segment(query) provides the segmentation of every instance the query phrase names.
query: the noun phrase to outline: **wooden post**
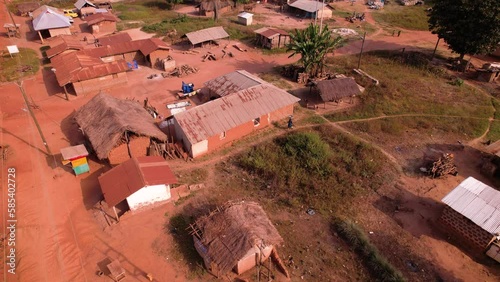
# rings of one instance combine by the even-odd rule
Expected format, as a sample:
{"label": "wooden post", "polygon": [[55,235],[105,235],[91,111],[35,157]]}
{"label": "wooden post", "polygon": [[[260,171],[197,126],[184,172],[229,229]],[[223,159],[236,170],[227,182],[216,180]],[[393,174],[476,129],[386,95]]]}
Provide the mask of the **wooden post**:
{"label": "wooden post", "polygon": [[65,84],[63,87],[65,93],[65,97],[68,102],[69,100],[67,89]]}
{"label": "wooden post", "polygon": [[358,70],[360,68],[361,58],[363,50],[366,37],[366,33],[365,31],[362,39],[362,45],[360,51],[358,62],[358,67],[357,65]]}
{"label": "wooden post", "polygon": [[115,215],[115,217],[117,221],[118,222],[119,222],[119,218],[117,214],[117,212],[115,206],[113,206],[113,210]]}
{"label": "wooden post", "polygon": [[431,59],[432,61],[435,56],[438,46],[439,43],[441,38],[439,36],[435,46],[434,50],[431,57]]}
{"label": "wooden post", "polygon": [[38,34],[41,40],[42,45],[44,42],[43,37],[40,32],[39,30],[38,33]]}

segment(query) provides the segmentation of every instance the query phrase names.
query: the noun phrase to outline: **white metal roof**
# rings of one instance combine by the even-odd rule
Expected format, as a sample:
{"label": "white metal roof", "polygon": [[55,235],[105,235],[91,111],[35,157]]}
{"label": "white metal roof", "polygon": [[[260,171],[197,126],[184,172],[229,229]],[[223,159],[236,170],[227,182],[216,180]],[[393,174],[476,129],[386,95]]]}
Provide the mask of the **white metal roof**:
{"label": "white metal roof", "polygon": [[245,18],[245,19],[252,18],[253,14],[247,12],[243,12],[239,14],[238,13],[238,17]]}
{"label": "white metal roof", "polygon": [[287,5],[307,12],[312,13],[322,9],[328,5],[321,2],[312,0],[298,0],[294,2]]}
{"label": "white metal roof", "polygon": [[40,11],[41,11],[39,15],[33,19],[33,28],[37,31],[41,30],[57,28],[70,27],[71,25],[69,18],[65,16],[58,13],[58,12],[47,6],[42,6]]}
{"label": "white metal roof", "polygon": [[81,10],[86,4],[93,7],[97,7],[94,4],[86,0],[79,0],[73,5],[79,10]]}
{"label": "white metal roof", "polygon": [[185,35],[193,45],[212,40],[216,40],[225,38],[229,37],[229,34],[220,26],[216,26],[218,27],[213,27],[200,30],[188,33],[185,34]]}
{"label": "white metal roof", "polygon": [[454,210],[461,214],[485,230],[494,235],[500,232],[500,191],[497,190],[479,181],[472,177],[469,177],[461,183],[441,200]]}

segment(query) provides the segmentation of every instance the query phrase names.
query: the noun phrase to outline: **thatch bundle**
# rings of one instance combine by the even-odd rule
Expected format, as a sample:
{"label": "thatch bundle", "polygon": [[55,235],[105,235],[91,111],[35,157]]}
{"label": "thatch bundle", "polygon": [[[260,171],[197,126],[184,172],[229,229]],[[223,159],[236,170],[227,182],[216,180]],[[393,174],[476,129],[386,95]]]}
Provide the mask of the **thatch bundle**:
{"label": "thatch bundle", "polygon": [[242,202],[231,202],[218,209],[212,213],[197,220],[195,224],[198,230],[199,239],[206,248],[206,254],[201,254],[204,259],[216,264],[218,268],[219,274],[224,274],[230,271],[237,263],[241,259],[247,254],[250,249],[256,246],[262,249],[266,247],[281,244],[283,240],[276,229],[273,225],[260,205],[254,202]]}
{"label": "thatch bundle", "polygon": [[152,137],[160,141],[166,141],[167,137],[157,126],[154,120],[148,112],[137,101],[129,100],[121,100],[100,92],[86,104],[79,109],[75,114],[75,120],[88,138],[99,159],[106,159],[111,150],[124,142],[124,134],[131,135]]}

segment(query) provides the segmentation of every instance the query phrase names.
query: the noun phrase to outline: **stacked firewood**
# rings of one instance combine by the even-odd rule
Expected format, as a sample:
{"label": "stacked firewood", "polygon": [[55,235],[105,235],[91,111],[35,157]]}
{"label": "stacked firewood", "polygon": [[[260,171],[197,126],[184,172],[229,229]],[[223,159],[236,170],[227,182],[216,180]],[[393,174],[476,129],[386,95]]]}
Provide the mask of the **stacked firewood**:
{"label": "stacked firewood", "polygon": [[167,73],[162,73],[163,77],[167,77],[172,76],[182,77],[193,73],[197,73],[198,72],[198,68],[190,66],[186,64],[174,68],[171,72]]}
{"label": "stacked firewood", "polygon": [[428,174],[433,178],[437,178],[446,175],[450,174],[456,176],[458,173],[456,165],[454,163],[454,155],[450,153],[444,153],[438,160],[433,162],[427,170]]}
{"label": "stacked firewood", "polygon": [[297,78],[297,83],[304,84],[306,84],[309,80],[310,77],[308,73],[302,72],[300,73],[298,73]]}
{"label": "stacked firewood", "polygon": [[202,57],[202,61],[205,62],[207,60],[211,60],[215,61],[217,60],[216,55],[210,52],[206,52],[208,53],[206,54]]}

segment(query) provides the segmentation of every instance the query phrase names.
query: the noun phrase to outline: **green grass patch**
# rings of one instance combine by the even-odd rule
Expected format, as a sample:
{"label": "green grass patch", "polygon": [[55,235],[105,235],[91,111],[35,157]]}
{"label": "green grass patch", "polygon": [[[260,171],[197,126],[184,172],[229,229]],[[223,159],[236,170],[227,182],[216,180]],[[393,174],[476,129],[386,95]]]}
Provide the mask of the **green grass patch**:
{"label": "green grass patch", "polygon": [[373,17],[379,24],[396,28],[400,28],[412,30],[428,30],[428,16],[426,10],[427,8],[431,7],[427,0],[425,5],[417,6],[404,6],[400,4],[395,2],[384,6],[384,9],[375,11],[372,13]]}
{"label": "green grass patch", "polygon": [[293,88],[291,84],[287,81],[279,74],[275,72],[266,72],[268,73],[263,73],[259,74],[259,77],[264,80],[274,85],[279,88],[287,90],[289,90]]}
{"label": "green grass patch", "polygon": [[262,178],[261,182],[263,196],[275,199],[284,207],[293,208],[298,208],[304,205],[313,207],[323,213],[340,210],[343,205],[356,196],[364,193],[370,189],[377,190],[383,182],[390,181],[391,172],[379,173],[386,165],[384,156],[374,148],[337,132],[327,125],[323,125],[308,131],[301,131],[292,133],[251,149],[237,158],[237,163],[247,171]]}
{"label": "green grass patch", "polygon": [[370,135],[383,134],[384,136],[401,137],[405,135],[407,131],[412,131],[425,132],[426,135],[438,135],[451,133],[461,135],[468,139],[479,137],[485,132],[488,126],[488,119],[461,118],[439,117],[416,117],[402,117],[386,118],[363,122],[355,122],[347,124],[348,127],[358,131],[366,133]]}
{"label": "green grass patch", "polygon": [[191,170],[190,169],[189,173],[183,173],[178,175],[178,178],[180,183],[189,184],[195,184],[204,182],[207,178],[208,177],[208,173],[207,169],[203,168],[196,168]]}
{"label": "green grass patch", "polygon": [[[364,93],[359,96],[360,104],[353,109],[343,112],[326,115],[329,120],[335,121],[351,119],[359,119],[385,115],[408,114],[424,114],[487,118],[492,116],[494,109],[491,102],[491,98],[475,88],[467,85],[457,86],[452,84],[453,78],[440,68],[430,65],[425,57],[419,53],[409,52],[405,55],[405,63],[401,62],[401,52],[380,51],[363,54],[361,68],[381,82],[379,86],[363,83],[368,80],[358,80],[367,87]],[[351,75],[352,71],[357,65],[357,56],[345,56],[327,59],[332,71]]]}
{"label": "green grass patch", "polygon": [[490,126],[490,128],[486,138],[492,142],[494,142],[500,139],[500,121],[493,121]]}
{"label": "green grass patch", "polygon": [[163,1],[144,1],[137,0],[139,1],[127,1],[115,3],[113,5],[113,9],[117,12],[118,16],[121,20],[128,21],[142,21],[145,23],[152,23],[161,21],[165,19],[171,18],[175,18],[177,14],[173,11],[169,10],[170,7],[167,2]]}
{"label": "green grass patch", "polygon": [[363,230],[352,221],[336,219],[334,223],[334,228],[338,233],[352,248],[355,251],[372,274],[376,281],[399,282],[405,281],[405,279],[401,272],[388,262],[387,260],[370,241]]}
{"label": "green grass patch", "polygon": [[19,48],[20,53],[14,54],[12,58],[8,53],[3,55],[0,60],[0,81],[4,82],[9,81],[15,81],[24,77],[30,76],[34,74],[39,70],[40,64],[38,56],[35,50],[30,49],[26,48]]}

